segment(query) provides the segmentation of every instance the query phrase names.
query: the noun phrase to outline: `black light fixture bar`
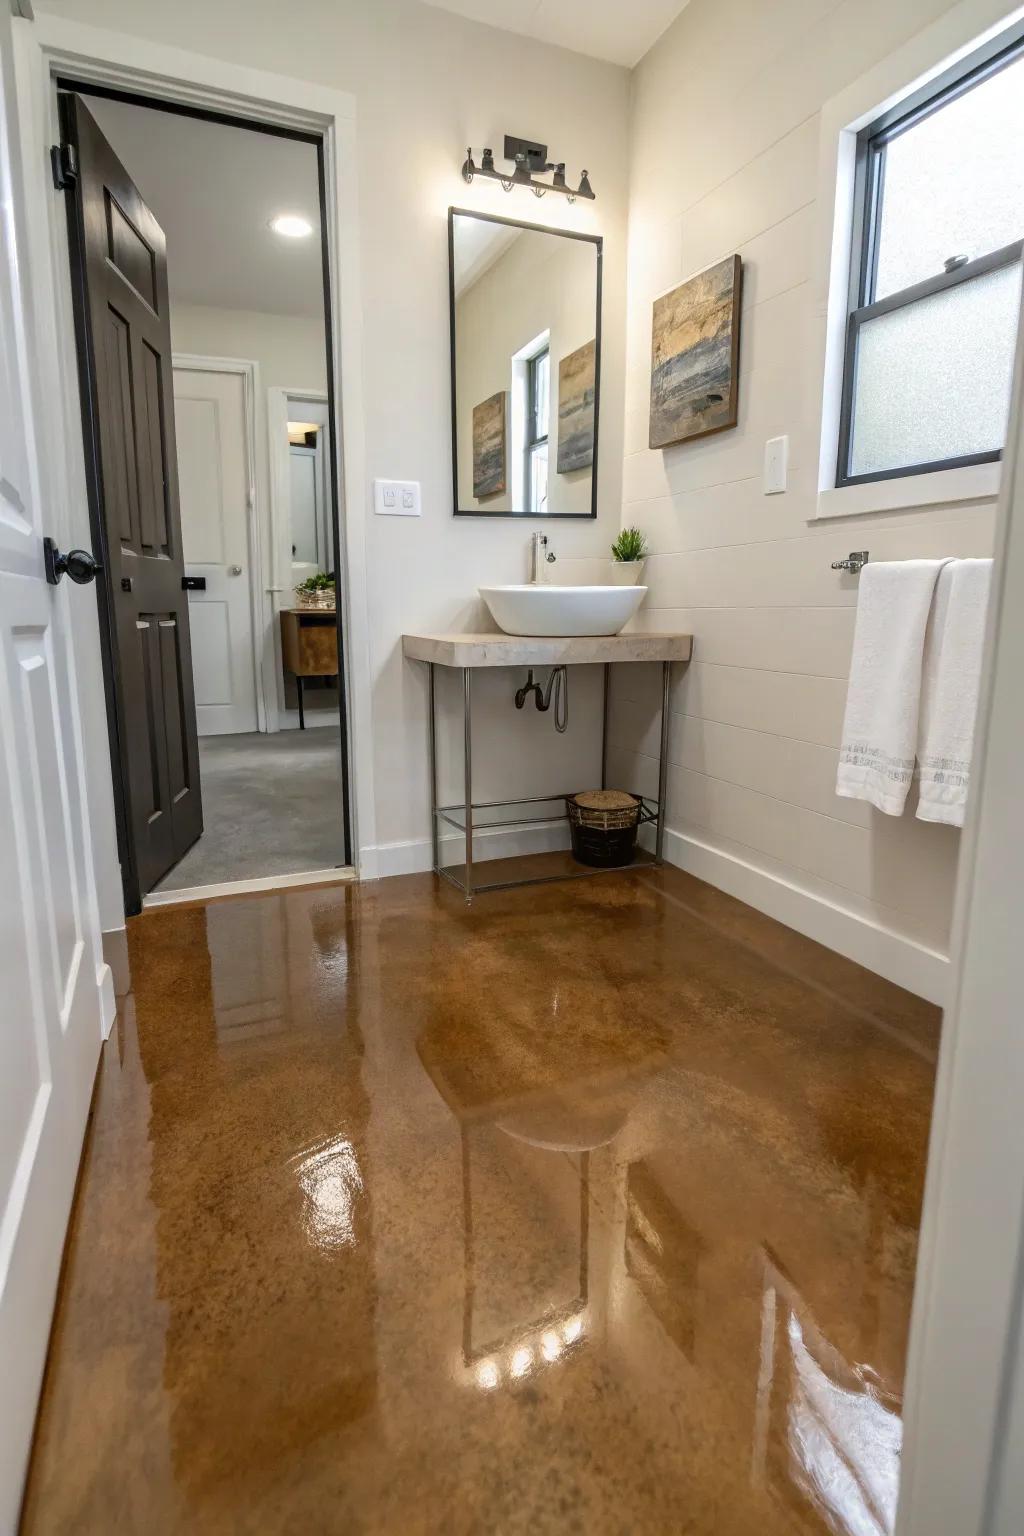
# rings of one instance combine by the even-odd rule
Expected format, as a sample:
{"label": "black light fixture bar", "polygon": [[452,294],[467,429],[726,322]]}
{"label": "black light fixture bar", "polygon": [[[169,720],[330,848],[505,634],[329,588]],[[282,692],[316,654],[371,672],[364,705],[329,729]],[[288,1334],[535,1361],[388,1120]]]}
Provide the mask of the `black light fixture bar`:
{"label": "black light fixture bar", "polygon": [[[547,161],[547,146],[507,135],[504,144],[504,159],[513,161],[515,169],[511,172],[499,170],[495,165],[492,148],[483,148],[480,166],[474,162],[471,147],[467,149],[467,156],[462,168],[463,179],[469,184],[478,176],[499,181],[507,193],[517,186],[527,187],[539,198],[552,191],[565,195],[571,204],[578,198],[594,200],[595,194],[590,184],[587,171],[583,170],[579,186],[575,189],[567,184],[565,176],[565,164]],[[553,173],[550,181],[541,180],[537,173],[543,174],[549,171]]]}

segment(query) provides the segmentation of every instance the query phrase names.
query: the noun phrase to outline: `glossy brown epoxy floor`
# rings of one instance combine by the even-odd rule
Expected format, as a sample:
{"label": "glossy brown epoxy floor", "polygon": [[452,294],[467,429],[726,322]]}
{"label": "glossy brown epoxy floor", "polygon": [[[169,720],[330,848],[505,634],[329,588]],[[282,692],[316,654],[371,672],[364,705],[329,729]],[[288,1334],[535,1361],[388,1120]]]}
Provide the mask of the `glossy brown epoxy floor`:
{"label": "glossy brown epoxy floor", "polygon": [[61,1296],[25,1509],[24,1532],[514,1533],[879,1533],[891,1530],[900,1437],[900,1398],[938,1027],[937,1011],[674,870],[487,895],[470,908],[427,876],[149,913],[130,926],[134,988],[105,1053]]}

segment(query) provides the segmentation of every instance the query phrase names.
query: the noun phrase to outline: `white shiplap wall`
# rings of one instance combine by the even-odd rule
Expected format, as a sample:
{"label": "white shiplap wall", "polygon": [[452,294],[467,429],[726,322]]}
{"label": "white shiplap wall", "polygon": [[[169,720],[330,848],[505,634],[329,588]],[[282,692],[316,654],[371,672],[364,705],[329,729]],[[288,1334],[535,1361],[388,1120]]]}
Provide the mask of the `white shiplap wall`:
{"label": "white shiplap wall", "polygon": [[[867,546],[873,559],[990,554],[995,508],[987,502],[814,523],[820,435],[823,223],[818,204],[822,106],[947,11],[977,11],[979,33],[991,20],[991,5],[902,0],[898,6],[854,0],[692,0],[633,75],[623,521],[644,527],[652,545],[643,628],[685,628],[695,635],[695,660],[673,685],[668,855],[673,860],[910,987],[941,999],[959,834],[951,829],[882,816],[864,804],[836,798],[834,784],[854,622],[857,580],[830,571],[830,561]],[[651,306],[656,295],[734,250],[744,262],[739,426],[718,436],[653,452],[647,448]],[[619,774],[654,789],[657,680],[624,668],[614,684],[613,761]],[[765,498],[760,484],[765,439],[785,432],[791,441],[788,493]]]}

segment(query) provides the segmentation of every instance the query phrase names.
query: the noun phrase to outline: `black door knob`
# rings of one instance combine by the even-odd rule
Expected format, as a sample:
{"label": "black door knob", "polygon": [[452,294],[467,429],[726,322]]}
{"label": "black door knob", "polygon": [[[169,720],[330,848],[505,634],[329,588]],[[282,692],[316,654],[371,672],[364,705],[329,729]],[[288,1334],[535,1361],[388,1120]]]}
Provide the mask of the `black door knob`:
{"label": "black door knob", "polygon": [[44,560],[47,582],[56,586],[65,573],[75,584],[86,584],[93,580],[102,568],[89,551],[78,549],[62,554],[53,540],[47,537],[44,541]]}

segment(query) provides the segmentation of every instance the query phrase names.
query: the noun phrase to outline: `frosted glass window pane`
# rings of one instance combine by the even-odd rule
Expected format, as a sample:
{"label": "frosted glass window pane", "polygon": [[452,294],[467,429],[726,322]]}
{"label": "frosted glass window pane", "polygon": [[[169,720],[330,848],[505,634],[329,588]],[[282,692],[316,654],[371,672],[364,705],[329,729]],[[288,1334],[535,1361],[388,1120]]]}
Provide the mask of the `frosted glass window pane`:
{"label": "frosted glass window pane", "polygon": [[1021,277],[1019,262],[867,321],[859,328],[850,473],[858,475],[998,450],[1004,445],[1016,336]]}
{"label": "frosted glass window pane", "polygon": [[964,254],[973,259],[1024,237],[1024,56],[903,132],[886,146],[875,299],[881,298],[942,271],[948,257]]}

